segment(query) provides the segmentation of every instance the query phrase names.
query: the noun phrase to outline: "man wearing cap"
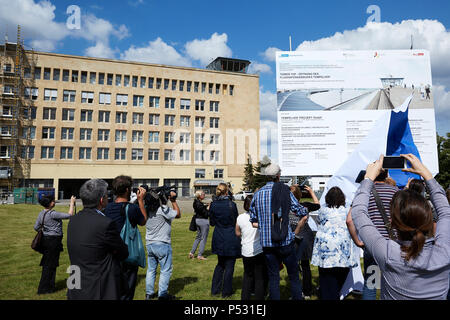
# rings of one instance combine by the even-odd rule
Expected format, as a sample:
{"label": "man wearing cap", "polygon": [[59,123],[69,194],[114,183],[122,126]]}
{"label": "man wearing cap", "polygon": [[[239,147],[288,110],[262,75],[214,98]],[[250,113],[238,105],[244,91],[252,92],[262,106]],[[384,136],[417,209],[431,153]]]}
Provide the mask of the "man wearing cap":
{"label": "man wearing cap", "polygon": [[[271,180],[254,195],[250,208],[250,222],[260,230],[260,239],[267,265],[269,280],[270,300],[280,300],[280,291],[279,284],[280,280],[279,269],[281,263],[283,262],[287,269],[290,281],[292,299],[297,300],[302,300],[302,286],[300,281],[298,263],[295,252],[294,242],[295,236],[289,227],[289,220],[288,215],[290,211],[300,217],[304,217],[308,215],[307,209],[300,204],[290,191],[286,185],[280,182],[281,169],[277,164],[271,164],[265,168],[264,173]],[[306,218],[301,221],[306,222]]]}

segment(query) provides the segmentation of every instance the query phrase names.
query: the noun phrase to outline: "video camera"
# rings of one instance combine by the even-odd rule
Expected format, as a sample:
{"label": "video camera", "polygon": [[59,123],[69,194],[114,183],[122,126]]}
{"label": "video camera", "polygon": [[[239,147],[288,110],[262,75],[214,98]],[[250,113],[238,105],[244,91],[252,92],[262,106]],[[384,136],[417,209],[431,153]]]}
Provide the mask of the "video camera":
{"label": "video camera", "polygon": [[[157,210],[161,205],[166,205],[170,197],[172,201],[176,200],[177,195],[176,190],[176,186],[161,186],[154,188],[150,188],[146,185],[141,185],[140,187],[144,188],[147,192],[144,199],[145,209],[146,207],[147,212],[153,212]],[[134,187],[133,192],[137,193],[138,189]],[[175,192],[175,196],[170,196],[171,192]]]}

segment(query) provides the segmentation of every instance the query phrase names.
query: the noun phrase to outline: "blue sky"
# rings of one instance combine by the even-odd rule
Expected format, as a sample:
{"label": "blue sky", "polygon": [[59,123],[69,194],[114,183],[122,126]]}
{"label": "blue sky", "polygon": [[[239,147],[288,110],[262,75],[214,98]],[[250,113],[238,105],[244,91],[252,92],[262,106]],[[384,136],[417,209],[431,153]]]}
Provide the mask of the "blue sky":
{"label": "blue sky", "polygon": [[[433,83],[435,87],[435,105],[438,133],[442,135],[450,131],[450,63],[450,0],[418,1],[366,1],[354,0],[332,1],[252,1],[248,0],[210,1],[112,0],[91,1],[69,0],[0,0],[0,36],[7,29],[11,41],[15,38],[15,26],[21,23],[26,44],[39,50],[78,55],[94,56],[198,67],[203,67],[216,55],[226,55],[252,61],[252,72],[260,73],[260,97],[261,119],[265,126],[276,128],[275,95],[275,65],[273,53],[276,49],[288,50],[290,36],[292,36],[292,50],[337,49],[409,49],[410,35],[414,34],[415,48],[430,49],[431,56]],[[69,30],[66,25],[67,16],[66,11],[69,5],[77,5],[81,10],[81,30]],[[366,25],[367,19],[372,15],[365,12],[370,5],[377,5],[380,9],[380,23],[376,26]]]}
{"label": "blue sky", "polygon": [[[274,90],[275,86],[275,64],[263,60],[260,54],[269,47],[275,47],[288,51],[289,45],[288,38],[291,34],[294,48],[306,40],[314,40],[331,36],[337,32],[363,27],[369,15],[365,10],[371,5],[379,5],[381,12],[381,21],[393,23],[408,19],[436,19],[446,26],[450,25],[450,2],[445,0],[428,2],[424,1],[362,1],[358,0],[332,1],[248,1],[203,1],[115,0],[86,1],[74,0],[51,0],[51,4],[55,6],[54,21],[65,23],[68,17],[66,10],[69,5],[80,6],[82,15],[91,14],[108,21],[117,26],[125,25],[130,35],[122,39],[111,38],[110,43],[112,47],[124,51],[132,45],[141,46],[159,37],[167,43],[180,50],[185,43],[194,39],[209,39],[213,33],[227,34],[228,38],[227,44],[231,49],[234,57],[265,63],[272,67],[272,73],[261,73],[261,84],[264,88]],[[90,45],[89,40],[75,39],[69,36],[59,42],[54,51],[70,54],[84,55],[84,50]],[[5,27],[0,24],[0,32]]]}

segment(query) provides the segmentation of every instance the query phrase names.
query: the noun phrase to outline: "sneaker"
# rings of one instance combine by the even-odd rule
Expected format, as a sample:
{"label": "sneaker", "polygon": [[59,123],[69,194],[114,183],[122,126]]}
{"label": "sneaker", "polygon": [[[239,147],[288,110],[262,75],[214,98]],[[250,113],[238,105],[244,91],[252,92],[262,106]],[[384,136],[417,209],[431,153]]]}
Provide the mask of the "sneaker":
{"label": "sneaker", "polygon": [[177,298],[176,296],[168,294],[164,294],[166,295],[160,296],[159,295],[158,300],[176,300]]}
{"label": "sneaker", "polygon": [[156,298],[157,297],[157,293],[154,293],[150,295],[148,294],[146,294],[146,300],[151,300]]}
{"label": "sneaker", "polygon": [[197,259],[200,260],[206,260],[208,259],[202,256],[198,256]]}
{"label": "sneaker", "polygon": [[188,258],[191,259],[195,258],[193,257],[195,256],[191,253],[190,252]]}

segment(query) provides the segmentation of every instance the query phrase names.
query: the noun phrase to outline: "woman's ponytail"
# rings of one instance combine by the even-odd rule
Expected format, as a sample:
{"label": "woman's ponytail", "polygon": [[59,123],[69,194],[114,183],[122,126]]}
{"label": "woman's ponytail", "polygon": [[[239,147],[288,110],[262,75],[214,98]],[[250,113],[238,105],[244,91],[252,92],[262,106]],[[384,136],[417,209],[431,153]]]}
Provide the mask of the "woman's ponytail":
{"label": "woman's ponytail", "polygon": [[427,236],[432,235],[433,225],[433,221],[431,208],[427,200],[420,194],[411,190],[402,190],[395,194],[391,202],[391,208],[390,212],[392,220],[392,227],[396,229],[399,240],[403,242],[408,242],[401,245],[401,249],[404,254],[404,258],[408,261],[417,257],[421,252],[424,246]]}
{"label": "woman's ponytail", "polygon": [[415,230],[411,232],[414,234],[409,245],[407,246],[402,246],[401,248],[402,250],[405,254],[405,258],[408,262],[410,259],[414,259],[419,255],[423,248],[426,238],[423,232],[419,229],[415,229]]}

